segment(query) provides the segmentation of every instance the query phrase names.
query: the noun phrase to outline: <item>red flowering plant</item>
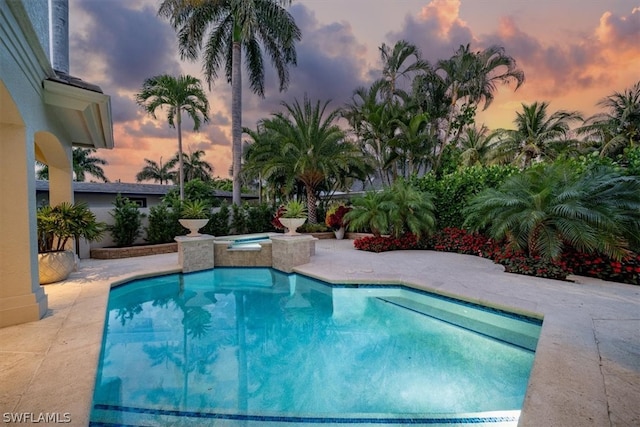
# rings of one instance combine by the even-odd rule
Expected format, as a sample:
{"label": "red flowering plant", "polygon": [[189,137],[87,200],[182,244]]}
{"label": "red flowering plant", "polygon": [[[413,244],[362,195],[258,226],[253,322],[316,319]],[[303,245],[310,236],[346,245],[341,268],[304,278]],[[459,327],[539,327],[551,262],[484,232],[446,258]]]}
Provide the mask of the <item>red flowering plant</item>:
{"label": "red flowering plant", "polygon": [[279,230],[283,230],[285,229],[284,225],[280,222],[280,218],[284,215],[286,211],[286,207],[284,205],[280,205],[274,215],[273,219],[271,220],[271,224],[273,225],[275,229]]}
{"label": "red flowering plant", "polygon": [[342,204],[331,206],[327,211],[325,218],[325,224],[333,230],[337,230],[342,227],[346,227],[347,223],[344,218],[347,213],[351,211],[351,207],[348,207]]}

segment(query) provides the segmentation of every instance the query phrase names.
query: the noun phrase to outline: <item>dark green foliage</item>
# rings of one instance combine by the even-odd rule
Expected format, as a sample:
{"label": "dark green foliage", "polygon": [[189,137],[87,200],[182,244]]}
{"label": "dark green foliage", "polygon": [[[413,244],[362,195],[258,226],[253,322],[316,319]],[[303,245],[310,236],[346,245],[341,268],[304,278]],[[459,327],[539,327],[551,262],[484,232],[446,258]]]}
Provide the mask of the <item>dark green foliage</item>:
{"label": "dark green foliage", "polygon": [[420,178],[415,178],[411,181],[418,189],[432,194],[434,199],[436,222],[438,228],[455,227],[461,227],[465,219],[462,211],[466,206],[471,197],[488,188],[498,187],[505,179],[519,170],[513,166],[475,166],[464,168],[438,178],[434,174],[430,173]]}
{"label": "dark green foliage", "polygon": [[231,230],[232,234],[245,234],[247,231],[247,216],[246,212],[241,205],[233,204],[232,207]]}
{"label": "dark green foliage", "polygon": [[314,224],[306,222],[303,225],[297,229],[303,233],[311,233],[328,232],[332,230],[329,228],[324,224],[319,224],[321,223]]}
{"label": "dark green foliage", "polygon": [[624,167],[627,175],[631,175],[640,176],[640,146],[636,146],[634,147],[630,147],[625,149],[623,154],[618,157],[618,164]]}
{"label": "dark green foliage", "polygon": [[242,205],[246,212],[247,228],[248,233],[257,233],[269,231],[273,231],[274,229],[271,223],[274,213],[268,204],[264,203],[254,206],[246,204]]}
{"label": "dark green foliage", "polygon": [[557,163],[549,165],[542,164],[531,168],[525,172],[513,176],[497,189],[487,189],[470,201],[465,211],[468,216],[465,224],[476,230],[484,231],[495,240],[507,239],[513,248],[524,251],[529,255],[557,259],[569,245],[581,252],[600,252],[618,260],[628,255],[630,249],[637,248],[640,241],[640,178],[633,176],[624,176],[615,168],[603,166],[591,167],[583,173],[576,173],[570,165]]}
{"label": "dark green foliage", "polygon": [[174,210],[165,203],[160,203],[162,204],[150,208],[148,226],[146,229],[146,240],[152,244],[169,243],[173,242],[175,237],[185,233],[183,227],[179,224],[178,220],[180,216],[179,210]]}
{"label": "dark green foliage", "polygon": [[[199,179],[193,179],[193,180],[186,182],[184,186],[184,198],[187,200],[202,200],[209,206],[213,206],[214,202],[213,191],[214,189],[212,184],[208,182],[205,182]],[[179,200],[179,192],[178,188],[174,188],[169,191],[165,197],[173,207]]]}
{"label": "dark green foliage", "polygon": [[424,233],[428,234],[435,229],[434,207],[431,195],[427,192],[421,191],[411,184],[403,179],[399,179],[391,186],[379,192],[368,191],[364,196],[354,199],[351,211],[345,215],[344,220],[349,224],[348,229],[352,231],[370,230],[376,236],[389,233],[399,237],[407,232],[415,234],[419,237]]}
{"label": "dark green foliage", "polygon": [[215,236],[225,236],[230,234],[229,223],[229,206],[227,202],[223,202],[218,212],[212,214],[210,219],[207,225],[202,229],[202,233],[203,233]]}
{"label": "dark green foliage", "polygon": [[145,216],[140,212],[137,204],[118,194],[114,203],[115,209],[109,214],[114,218],[115,223],[107,227],[112,236],[117,247],[131,246],[137,238],[141,236],[142,232],[142,218]]}

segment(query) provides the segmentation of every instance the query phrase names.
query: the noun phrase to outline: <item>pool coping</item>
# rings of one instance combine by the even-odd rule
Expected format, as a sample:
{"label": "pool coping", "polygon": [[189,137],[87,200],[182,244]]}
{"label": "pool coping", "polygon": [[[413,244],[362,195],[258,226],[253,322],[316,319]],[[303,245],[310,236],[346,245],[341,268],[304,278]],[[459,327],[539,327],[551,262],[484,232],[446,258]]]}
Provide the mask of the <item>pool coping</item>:
{"label": "pool coping", "polygon": [[[640,345],[637,333],[640,328],[640,287],[578,277],[573,283],[503,273],[502,267],[480,257],[428,251],[400,251],[376,254],[354,250],[351,241],[320,240],[310,263],[297,267],[294,271],[331,283],[400,284],[523,314],[545,317],[519,426],[555,425],[570,426],[640,424]],[[49,314],[40,321],[0,329],[0,382],[5,386],[0,393],[1,413],[70,414],[70,425],[88,425],[89,416],[109,287],[137,278],[179,271],[176,253],[137,258],[113,260],[82,260],[80,271],[73,273],[67,281],[44,287],[50,302]]]}

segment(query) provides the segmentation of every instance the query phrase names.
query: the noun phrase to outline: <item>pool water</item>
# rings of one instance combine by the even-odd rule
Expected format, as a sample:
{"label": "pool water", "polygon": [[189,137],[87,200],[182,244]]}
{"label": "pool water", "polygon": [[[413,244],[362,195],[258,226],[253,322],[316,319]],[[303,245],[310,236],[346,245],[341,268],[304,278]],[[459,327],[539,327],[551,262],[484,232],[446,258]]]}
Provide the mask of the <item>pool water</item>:
{"label": "pool water", "polygon": [[171,425],[262,426],[323,424],[328,425],[516,425],[526,390],[541,324],[538,320],[482,308],[398,286],[332,286],[304,276],[284,274],[268,268],[219,268],[198,273],[167,275],[130,282],[111,290],[91,415],[91,425]]}

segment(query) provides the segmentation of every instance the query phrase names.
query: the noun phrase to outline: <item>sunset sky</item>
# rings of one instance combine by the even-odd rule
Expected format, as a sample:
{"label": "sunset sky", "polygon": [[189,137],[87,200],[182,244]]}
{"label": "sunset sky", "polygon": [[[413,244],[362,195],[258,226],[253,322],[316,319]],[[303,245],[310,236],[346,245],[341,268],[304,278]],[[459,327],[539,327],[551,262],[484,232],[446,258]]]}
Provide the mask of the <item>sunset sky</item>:
{"label": "sunset sky", "polygon": [[[489,109],[479,114],[476,121],[491,128],[510,127],[522,103],[549,101],[551,112],[561,109],[577,110],[588,116],[600,111],[595,104],[606,95],[629,88],[640,79],[640,0],[420,0],[299,0],[293,2],[290,10],[303,35],[297,47],[298,65],[290,69],[291,80],[288,91],[280,93],[271,64],[265,59],[267,80],[264,100],[253,94],[246,85],[243,89],[243,126],[254,128],[257,121],[281,109],[281,102],[302,99],[306,92],[311,99],[331,100],[330,108],[338,108],[347,103],[356,87],[367,86],[378,77],[380,68],[378,46],[404,39],[420,48],[424,58],[432,62],[449,58],[460,45],[470,43],[474,52],[495,44],[503,46],[525,73],[526,81],[518,91],[502,86]],[[165,114],[159,113],[161,120],[153,121],[135,104],[134,96],[146,78],[160,74],[191,74],[205,82],[201,62],[180,62],[174,29],[156,14],[161,0],[70,0],[70,73],[99,86],[111,96],[115,145],[114,150],[100,150],[96,154],[110,163],[104,170],[111,181],[135,182],[135,175],[144,166],[144,158],[167,161],[177,150],[176,130],[168,127]],[[215,82],[208,93],[211,106],[210,122],[196,134],[186,127],[183,133],[185,151],[203,149],[206,153],[205,159],[214,166],[214,175],[227,178],[231,160],[231,87],[222,79]]]}

